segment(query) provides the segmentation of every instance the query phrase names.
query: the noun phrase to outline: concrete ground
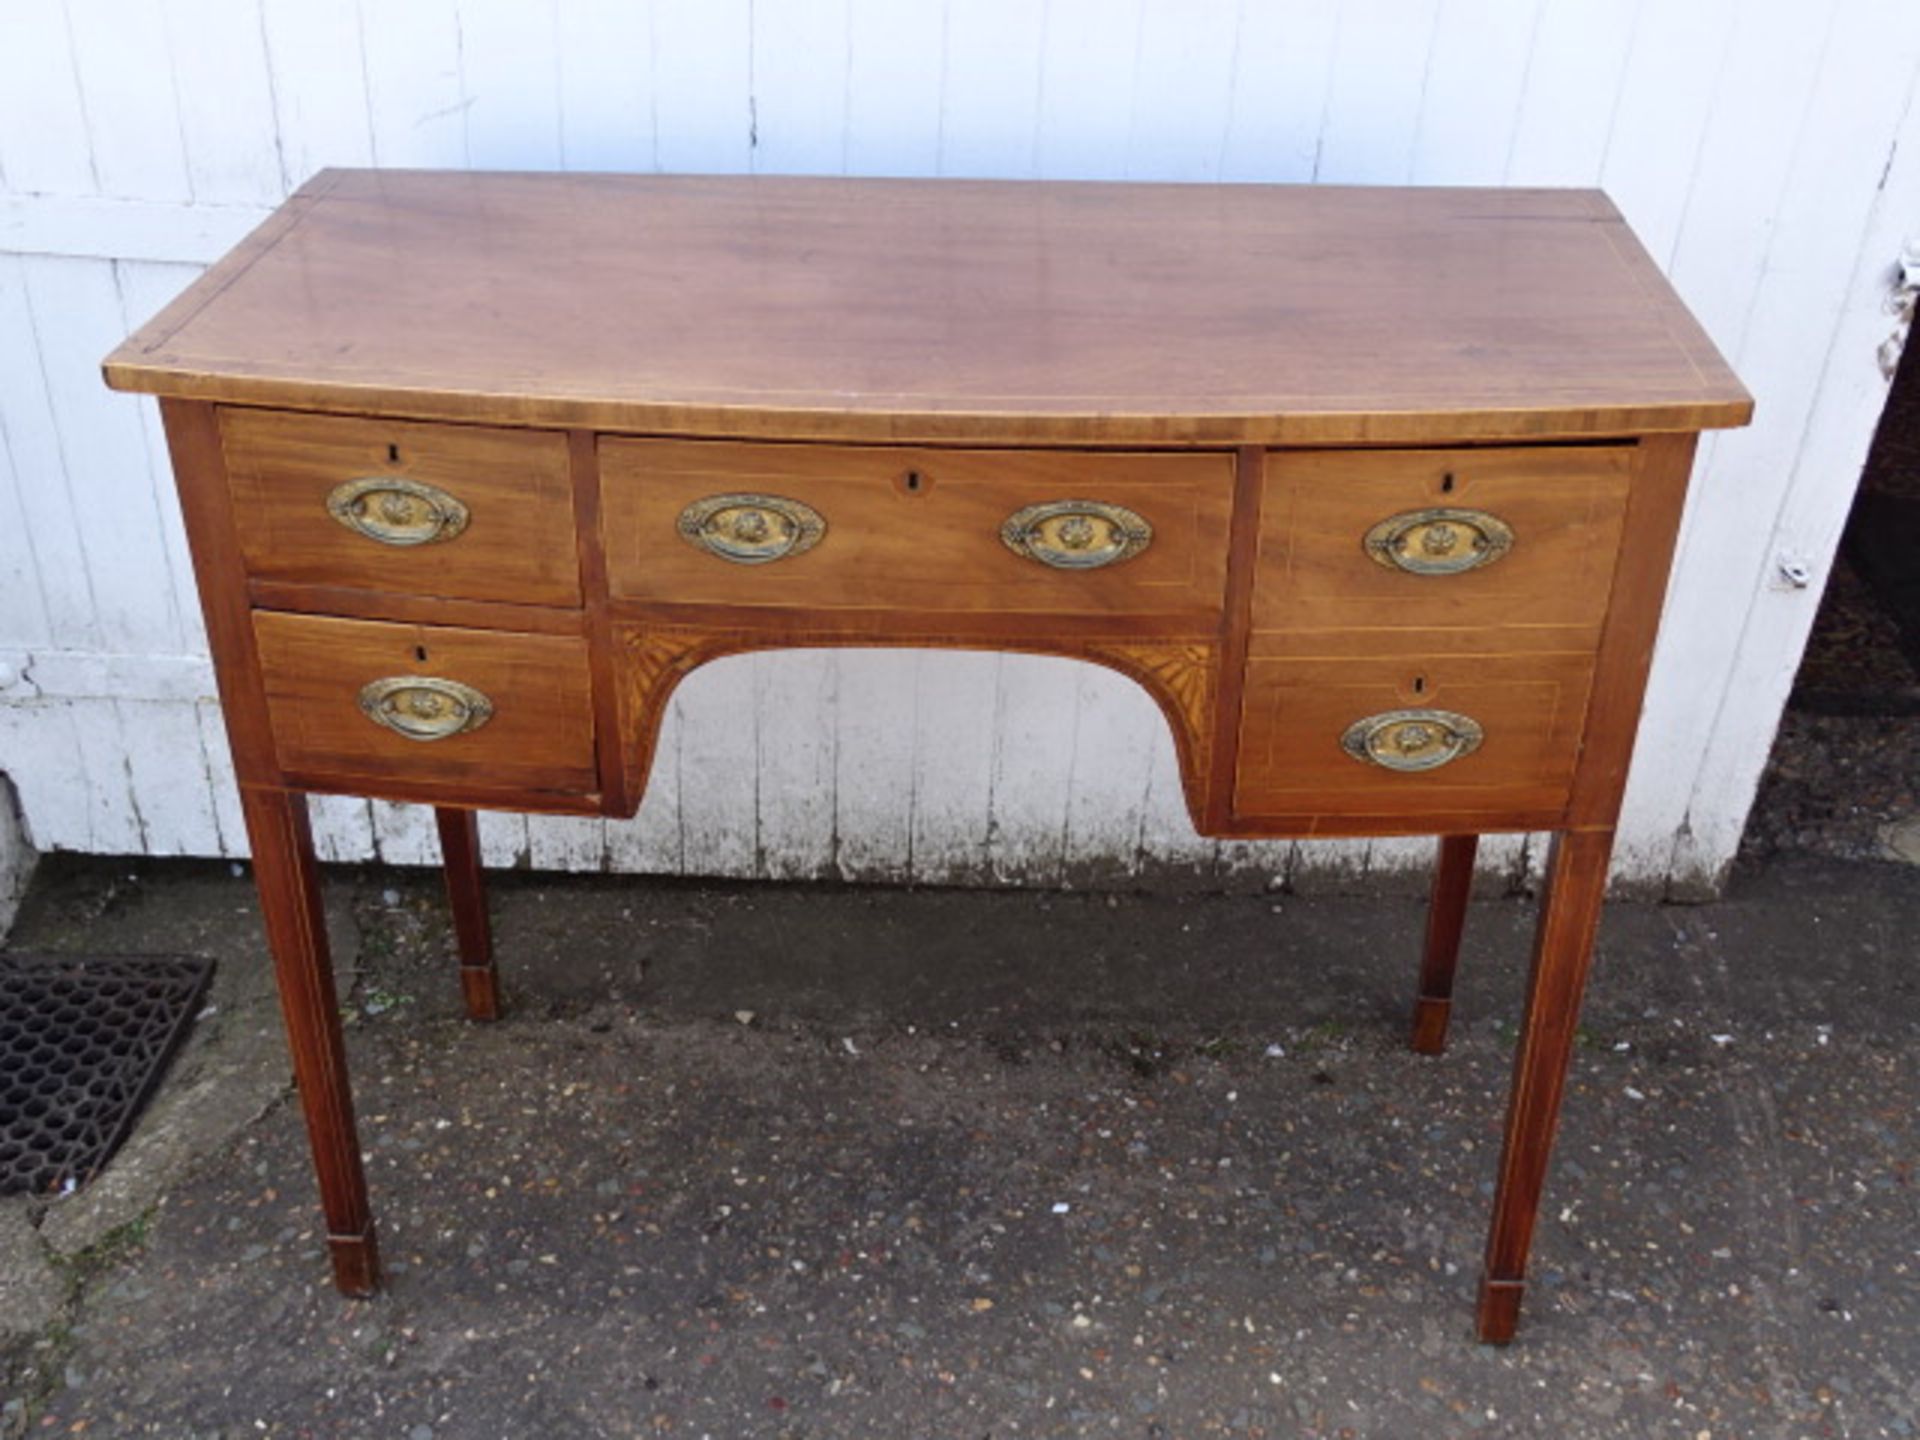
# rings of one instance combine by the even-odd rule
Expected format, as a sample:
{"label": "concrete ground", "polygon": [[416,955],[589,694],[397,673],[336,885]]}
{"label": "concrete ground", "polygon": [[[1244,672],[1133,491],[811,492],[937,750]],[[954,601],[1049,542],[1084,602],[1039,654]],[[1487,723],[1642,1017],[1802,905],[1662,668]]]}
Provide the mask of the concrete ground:
{"label": "concrete ground", "polygon": [[346,1302],[328,1289],[314,1196],[247,879],[224,866],[48,862],[11,941],[23,950],[212,952],[222,962],[212,1003],[137,1136],[100,1182],[59,1202],[0,1205],[0,1435],[470,1437],[1552,1436],[1907,1437],[1920,1422],[1920,1069],[1920,871],[1902,865],[1782,859],[1740,875],[1726,901],[1696,908],[1616,905],[1608,913],[1519,1342],[1503,1351],[1474,1343],[1470,1315],[1532,907],[1520,899],[1474,905],[1451,1052],[1424,1060],[1402,1046],[1422,912],[1412,898],[1132,897],[504,879],[494,905],[511,1014],[494,1027],[463,1022],[434,876],[369,870],[328,877],[338,960],[352,978],[350,1046],[390,1285],[373,1303]]}

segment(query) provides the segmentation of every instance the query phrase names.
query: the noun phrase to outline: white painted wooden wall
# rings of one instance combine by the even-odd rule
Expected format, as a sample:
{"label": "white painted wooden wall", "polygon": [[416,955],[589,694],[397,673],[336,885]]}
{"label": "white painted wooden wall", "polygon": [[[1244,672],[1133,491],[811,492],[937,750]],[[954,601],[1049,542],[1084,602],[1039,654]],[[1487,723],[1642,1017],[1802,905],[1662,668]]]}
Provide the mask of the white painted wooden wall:
{"label": "white painted wooden wall", "polygon": [[[1920,5],[1905,0],[897,0],[0,0],[0,756],[41,848],[233,856],[244,848],[168,471],[152,404],[101,389],[98,358],[320,165],[353,165],[1605,186],[1758,397],[1757,424],[1707,443],[1648,707],[1617,863],[1622,879],[1694,890],[1717,882],[1736,844],[1885,391],[1874,353],[1892,324],[1883,304],[1902,237],[1920,229]],[[1148,698],[1109,672],[1035,658],[868,652],[740,657],[699,671],[676,698],[647,804],[632,824],[487,817],[486,844],[496,863],[684,873],[1060,882],[1187,872],[1204,877],[1397,873],[1423,858],[1423,844],[1217,845],[1194,837],[1177,802],[1171,745]],[[327,800],[319,831],[329,858],[431,859],[430,824],[412,808]],[[1782,558],[1811,567],[1806,589],[1782,579]],[[1497,848],[1495,864],[1528,864],[1519,842]]]}

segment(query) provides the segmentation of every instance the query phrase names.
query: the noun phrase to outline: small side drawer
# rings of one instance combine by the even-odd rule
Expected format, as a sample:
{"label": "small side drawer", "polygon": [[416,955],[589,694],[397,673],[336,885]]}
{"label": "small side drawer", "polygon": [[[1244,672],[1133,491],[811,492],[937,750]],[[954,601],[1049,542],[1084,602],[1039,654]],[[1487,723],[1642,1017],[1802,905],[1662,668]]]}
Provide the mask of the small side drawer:
{"label": "small side drawer", "polygon": [[561,433],[228,409],[220,420],[239,536],[249,575],[281,581],[364,588],[418,595],[571,607],[581,602],[567,441]]}
{"label": "small side drawer", "polygon": [[1233,458],[1230,454],[983,450],[668,441],[605,437],[599,447],[608,569],[614,596],[639,601],[958,612],[1184,615],[1214,623],[1223,594],[1233,491]]}
{"label": "small side drawer", "polygon": [[1528,648],[1583,648],[1596,644],[1609,599],[1635,454],[1632,446],[1571,446],[1451,450],[1359,450],[1268,453],[1253,609],[1254,631],[1295,633],[1339,629],[1519,628],[1560,633]]}
{"label": "small side drawer", "polygon": [[1579,751],[1594,660],[1588,654],[1550,652],[1525,654],[1380,655],[1298,658],[1254,654],[1246,673],[1234,810],[1237,817],[1320,815],[1523,814],[1536,818],[1565,808]]}
{"label": "small side drawer", "polygon": [[390,790],[455,784],[585,795],[597,790],[588,645],[581,638],[375,622],[262,611],[253,616],[277,754],[282,769],[296,776],[386,784]]}

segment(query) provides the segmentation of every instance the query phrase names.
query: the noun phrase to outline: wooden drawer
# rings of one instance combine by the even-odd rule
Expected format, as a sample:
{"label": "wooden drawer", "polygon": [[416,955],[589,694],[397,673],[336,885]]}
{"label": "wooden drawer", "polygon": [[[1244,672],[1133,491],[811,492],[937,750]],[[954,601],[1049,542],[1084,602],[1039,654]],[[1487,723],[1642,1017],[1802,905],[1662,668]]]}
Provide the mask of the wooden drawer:
{"label": "wooden drawer", "polygon": [[[603,510],[610,581],[615,597],[644,601],[915,611],[1177,614],[1213,622],[1222,601],[1233,488],[1233,458],[1225,453],[1142,454],[877,448],[643,440],[608,437],[600,442]],[[1017,512],[1058,501],[1126,507],[1150,526],[1151,538],[1137,553],[1123,556],[1126,520],[1064,513],[1036,519],[1061,568],[1019,554],[1002,538],[1003,527]],[[745,562],[715,553],[715,543],[749,552]],[[797,521],[777,512],[798,502]],[[752,552],[789,547],[778,559]],[[719,513],[702,522],[701,502]]]}
{"label": "wooden drawer", "polygon": [[575,607],[581,600],[566,436],[560,433],[231,409],[221,412],[222,435],[240,539],[250,576],[441,597]]}
{"label": "wooden drawer", "polygon": [[[521,789],[585,795],[598,789],[587,644],[578,637],[525,634],[342,619],[261,611],[253,616],[279,763],[292,776],[386,784],[389,791],[459,782],[494,790]],[[491,712],[460,729],[459,720],[482,708]]]}
{"label": "wooden drawer", "polygon": [[1527,646],[1592,647],[1607,607],[1635,453],[1633,446],[1490,448],[1486,449],[1268,452],[1252,622],[1255,631],[1311,632],[1338,629],[1496,628],[1537,632]]}
{"label": "wooden drawer", "polygon": [[[1591,654],[1558,652],[1518,654],[1375,654],[1339,657],[1298,657],[1255,653],[1249,661],[1244,692],[1235,816],[1479,814],[1526,816],[1535,823],[1564,809],[1579,750],[1593,665]],[[1477,746],[1443,760],[1454,720],[1462,716],[1461,734],[1478,729]],[[1398,769],[1355,755],[1361,749],[1406,766],[1439,760],[1432,768]],[[1409,712],[1441,712],[1403,721],[1381,719]]]}

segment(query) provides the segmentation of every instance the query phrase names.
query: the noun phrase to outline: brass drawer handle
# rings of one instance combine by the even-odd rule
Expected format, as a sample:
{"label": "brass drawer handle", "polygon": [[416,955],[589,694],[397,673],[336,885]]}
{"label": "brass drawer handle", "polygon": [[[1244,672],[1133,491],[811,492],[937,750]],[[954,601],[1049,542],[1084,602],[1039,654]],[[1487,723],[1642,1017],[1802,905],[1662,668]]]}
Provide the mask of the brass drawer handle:
{"label": "brass drawer handle", "polygon": [[400,548],[453,540],[466,529],[470,518],[468,507],[451,494],[435,486],[408,479],[376,476],[351,480],[336,487],[327,495],[327,510],[339,523],[378,543]]}
{"label": "brass drawer handle", "polygon": [[676,524],[682,538],[722,559],[741,564],[763,564],[804,553],[818,544],[826,532],[826,520],[809,505],[783,497],[745,493],[708,496],[685,507]]}
{"label": "brass drawer handle", "polygon": [[435,677],[397,676],[377,679],[364,686],[358,696],[360,708],[371,720],[408,739],[423,741],[441,740],[482,727],[493,715],[493,704],[483,693],[458,681]]}
{"label": "brass drawer handle", "polygon": [[1087,500],[1062,500],[1028,506],[1012,514],[1003,524],[1000,535],[1006,545],[1020,556],[1057,569],[1094,569],[1122,562],[1144,551],[1154,538],[1150,522],[1133,510],[1116,504]]}
{"label": "brass drawer handle", "polygon": [[1465,572],[1496,561],[1512,547],[1515,538],[1511,527],[1496,517],[1478,509],[1434,508],[1397,514],[1369,528],[1364,538],[1365,551],[1379,564],[1418,575],[1445,575]]}
{"label": "brass drawer handle", "polygon": [[1341,736],[1341,745],[1353,758],[1399,772],[1419,772],[1436,768],[1477,750],[1485,735],[1481,725],[1468,716],[1439,709],[1410,709],[1384,712],[1355,721]]}

